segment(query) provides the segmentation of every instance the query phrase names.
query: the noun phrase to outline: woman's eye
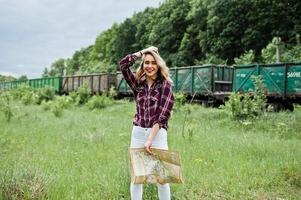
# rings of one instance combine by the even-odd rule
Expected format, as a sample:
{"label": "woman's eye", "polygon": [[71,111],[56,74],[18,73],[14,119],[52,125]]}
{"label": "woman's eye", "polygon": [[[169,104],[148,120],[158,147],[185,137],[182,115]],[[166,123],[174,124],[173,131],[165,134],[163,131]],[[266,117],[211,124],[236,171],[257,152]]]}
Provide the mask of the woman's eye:
{"label": "woman's eye", "polygon": [[156,65],[157,64],[156,61],[150,61],[152,62],[148,61],[146,61],[143,63],[147,65],[151,63],[152,65]]}

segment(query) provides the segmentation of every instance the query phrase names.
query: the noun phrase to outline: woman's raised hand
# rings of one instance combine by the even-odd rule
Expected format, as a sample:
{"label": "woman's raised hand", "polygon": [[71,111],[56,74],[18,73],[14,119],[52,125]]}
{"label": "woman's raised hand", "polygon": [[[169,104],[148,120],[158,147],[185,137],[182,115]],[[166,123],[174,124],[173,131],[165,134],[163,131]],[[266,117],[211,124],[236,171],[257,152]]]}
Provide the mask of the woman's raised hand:
{"label": "woman's raised hand", "polygon": [[137,52],[132,55],[134,55],[138,57],[142,57],[142,55],[148,52],[153,52],[158,54],[158,48],[153,46],[149,47],[140,51]]}
{"label": "woman's raised hand", "polygon": [[142,55],[143,54],[147,52],[153,52],[158,53],[158,48],[153,46],[151,46],[145,49],[141,50]]}

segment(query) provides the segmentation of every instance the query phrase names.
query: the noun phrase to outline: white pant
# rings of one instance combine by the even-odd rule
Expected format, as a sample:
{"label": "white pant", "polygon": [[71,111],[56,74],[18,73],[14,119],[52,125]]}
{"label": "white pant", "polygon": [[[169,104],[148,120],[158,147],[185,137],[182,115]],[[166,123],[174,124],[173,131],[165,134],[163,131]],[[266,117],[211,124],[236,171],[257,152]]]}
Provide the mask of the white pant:
{"label": "white pant", "polygon": [[[131,141],[130,148],[143,148],[146,141],[149,135],[151,128],[145,128],[137,126],[134,126],[132,130]],[[155,137],[152,142],[152,146],[150,147],[161,149],[168,150],[167,137],[167,132],[165,129],[161,128]],[[130,189],[131,193],[131,199],[134,200],[142,200],[143,186],[142,184],[137,184],[131,183]],[[160,185],[162,184],[157,184],[158,190],[158,195],[160,200],[170,200],[170,187],[168,183],[167,184]]]}

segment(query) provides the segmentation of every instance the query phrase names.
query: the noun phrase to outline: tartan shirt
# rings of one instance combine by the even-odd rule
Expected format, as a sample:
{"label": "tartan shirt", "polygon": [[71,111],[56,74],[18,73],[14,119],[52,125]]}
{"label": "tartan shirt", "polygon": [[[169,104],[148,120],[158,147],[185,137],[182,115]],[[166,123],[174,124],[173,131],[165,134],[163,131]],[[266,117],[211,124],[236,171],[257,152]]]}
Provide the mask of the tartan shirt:
{"label": "tartan shirt", "polygon": [[133,122],[134,125],[146,128],[151,128],[154,124],[158,123],[160,128],[168,129],[168,121],[174,102],[174,97],[172,91],[172,86],[170,82],[159,77],[157,78],[149,89],[146,80],[141,81],[137,80],[135,76],[132,72],[130,68],[138,58],[137,56],[129,54],[122,59],[119,63],[121,71],[126,81],[132,90],[133,91],[136,103],[136,113]]}

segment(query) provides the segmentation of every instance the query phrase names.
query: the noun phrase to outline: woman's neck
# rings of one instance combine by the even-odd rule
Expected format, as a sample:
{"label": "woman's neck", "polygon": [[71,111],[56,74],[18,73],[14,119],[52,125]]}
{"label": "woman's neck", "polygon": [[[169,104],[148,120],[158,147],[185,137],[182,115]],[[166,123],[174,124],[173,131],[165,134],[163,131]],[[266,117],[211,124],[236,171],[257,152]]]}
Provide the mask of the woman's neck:
{"label": "woman's neck", "polygon": [[157,77],[148,77],[147,75],[146,80],[147,83],[149,89],[155,81]]}

